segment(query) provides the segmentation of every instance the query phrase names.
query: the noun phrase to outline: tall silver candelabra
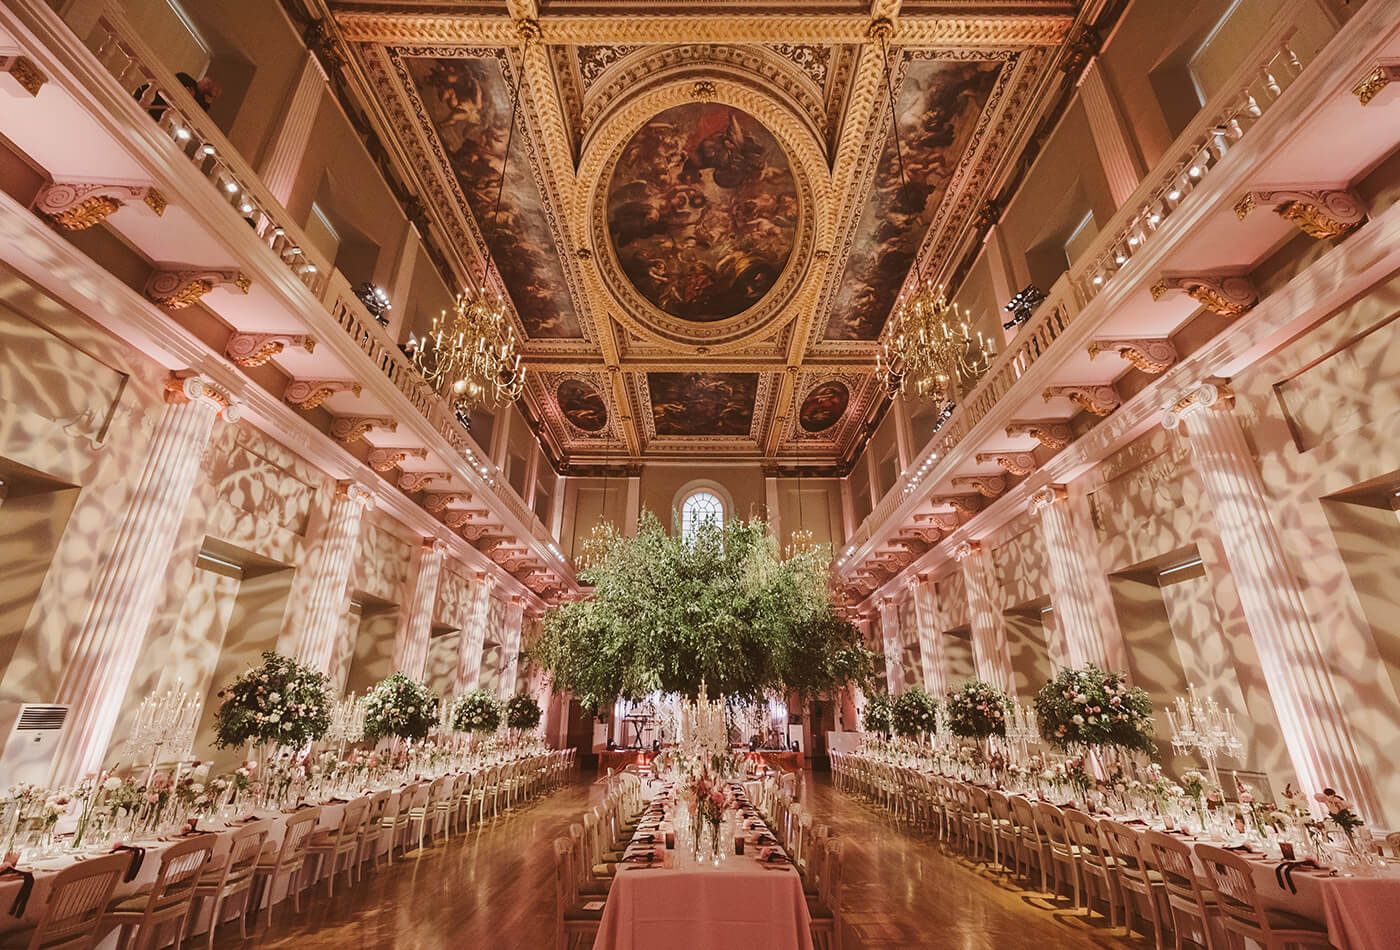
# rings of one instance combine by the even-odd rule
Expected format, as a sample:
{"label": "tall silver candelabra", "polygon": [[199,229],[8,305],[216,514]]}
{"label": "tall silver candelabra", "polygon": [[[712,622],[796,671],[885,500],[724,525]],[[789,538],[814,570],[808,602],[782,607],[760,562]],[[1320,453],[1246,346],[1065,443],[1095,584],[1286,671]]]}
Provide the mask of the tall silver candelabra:
{"label": "tall silver candelabra", "polygon": [[176,686],[161,693],[153,692],[143,700],[137,712],[127,744],[137,762],[148,761],[147,785],[152,779],[163,750],[181,753],[188,750],[193,743],[201,702],[177,680]]}
{"label": "tall silver candelabra", "polygon": [[364,700],[352,693],[332,704],[330,724],[325,737],[330,741],[338,744],[339,754],[343,759],[345,745],[359,742],[364,736],[365,715]]}
{"label": "tall silver candelabra", "polygon": [[1006,721],[1006,738],[1010,747],[1015,749],[1019,761],[1024,763],[1028,758],[1030,745],[1040,739],[1037,715],[1033,707],[1014,702]]}
{"label": "tall silver candelabra", "polygon": [[1188,685],[1188,696],[1176,698],[1173,705],[1166,708],[1172,732],[1172,747],[1179,754],[1197,753],[1205,760],[1214,786],[1219,789],[1221,785],[1216,759],[1222,754],[1238,761],[1243,751],[1243,744],[1237,731],[1232,711],[1219,705],[1213,698],[1199,699],[1193,685]]}

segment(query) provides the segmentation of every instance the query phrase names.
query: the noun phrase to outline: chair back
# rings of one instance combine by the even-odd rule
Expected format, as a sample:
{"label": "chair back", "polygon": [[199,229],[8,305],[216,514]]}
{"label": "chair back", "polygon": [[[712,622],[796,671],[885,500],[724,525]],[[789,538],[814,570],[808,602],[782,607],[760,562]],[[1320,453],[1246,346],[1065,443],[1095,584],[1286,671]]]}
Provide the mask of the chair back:
{"label": "chair back", "polygon": [[1120,885],[1143,894],[1151,894],[1151,882],[1143,859],[1139,833],[1127,825],[1108,819],[1099,819],[1099,828],[1107,844],[1119,873]]}
{"label": "chair back", "polygon": [[118,882],[128,868],[131,858],[128,852],[122,851],[76,863],[60,871],[53,880],[44,914],[37,926],[29,945],[33,948],[68,947],[89,947]]}
{"label": "chair back", "polygon": [[1261,931],[1267,937],[1271,932],[1268,915],[1255,888],[1252,867],[1246,859],[1220,848],[1197,843],[1194,851],[1206,873],[1207,885],[1216,893],[1219,907],[1228,929]]}
{"label": "chair back", "polygon": [[243,826],[236,830],[231,838],[229,852],[226,864],[225,886],[234,883],[249,879],[260,857],[272,825],[271,819],[263,819]]}
{"label": "chair back", "polygon": [[838,911],[844,885],[843,870],[844,841],[839,838],[830,838],[825,841],[824,871],[821,881],[820,896],[835,915]]}
{"label": "chair back", "polygon": [[1090,815],[1077,809],[1063,809],[1063,816],[1072,842],[1078,845],[1083,863],[1091,872],[1100,875],[1106,875],[1112,860],[1106,849],[1098,824]]}
{"label": "chair back", "polygon": [[1036,823],[1047,843],[1059,854],[1072,853],[1072,844],[1061,809],[1054,805],[1046,802],[1038,802],[1032,807]]}
{"label": "chair back", "polygon": [[377,827],[384,817],[388,809],[392,792],[383,790],[373,794],[368,801],[365,822],[372,827]]}
{"label": "chair back", "polygon": [[1038,847],[1044,842],[1039,829],[1031,803],[1023,796],[1015,795],[1008,798],[1016,822],[1025,841],[1033,847]]}
{"label": "chair back", "polygon": [[288,869],[299,867],[305,857],[308,843],[320,816],[320,807],[309,807],[298,811],[288,818],[277,863],[279,868]]}
{"label": "chair back", "polygon": [[346,842],[352,839],[358,839],[368,817],[370,806],[370,798],[362,796],[347,803],[343,810],[338,830],[338,836],[341,842]]}
{"label": "chair back", "polygon": [[998,790],[988,790],[986,794],[989,811],[994,821],[1000,823],[1011,823],[1013,818],[1009,799],[1006,794]]}
{"label": "chair back", "polygon": [[566,838],[555,838],[553,844],[555,870],[556,922],[561,928],[565,911],[576,902],[576,880],[573,875],[573,853],[570,841]]}
{"label": "chair back", "polygon": [[211,857],[218,841],[216,834],[202,834],[177,842],[163,852],[157,878],[151,889],[140,931],[142,945],[153,946],[159,923],[183,919],[188,910],[200,877]]}
{"label": "chair back", "polygon": [[1192,908],[1204,915],[1206,895],[1194,866],[1189,846],[1181,840],[1154,830],[1148,830],[1142,835],[1140,851],[1149,868],[1156,870],[1162,877],[1170,902]]}

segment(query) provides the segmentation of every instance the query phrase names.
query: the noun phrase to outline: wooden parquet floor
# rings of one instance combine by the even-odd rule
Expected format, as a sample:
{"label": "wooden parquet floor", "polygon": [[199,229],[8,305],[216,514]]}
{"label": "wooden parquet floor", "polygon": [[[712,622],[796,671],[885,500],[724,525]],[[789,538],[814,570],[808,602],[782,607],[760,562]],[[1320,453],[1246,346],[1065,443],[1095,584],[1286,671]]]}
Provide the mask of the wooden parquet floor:
{"label": "wooden parquet floor", "polygon": [[[493,950],[551,950],[553,868],[549,841],[562,834],[600,790],[586,779],[446,843],[424,850],[366,877],[362,885],[338,890],[333,901],[326,900],[323,887],[304,901],[300,916],[285,903],[274,912],[272,926],[251,931],[249,941],[239,939],[236,927],[221,928],[217,947],[315,948],[489,948]],[[836,792],[823,774],[809,788],[809,802],[818,820],[846,839],[845,946],[849,950],[926,947],[962,950],[1075,950],[1107,947],[1146,950],[1151,942],[1125,939],[1096,914],[1091,919],[1044,894],[1026,892],[992,871],[943,850],[935,842],[915,836],[876,809]]]}

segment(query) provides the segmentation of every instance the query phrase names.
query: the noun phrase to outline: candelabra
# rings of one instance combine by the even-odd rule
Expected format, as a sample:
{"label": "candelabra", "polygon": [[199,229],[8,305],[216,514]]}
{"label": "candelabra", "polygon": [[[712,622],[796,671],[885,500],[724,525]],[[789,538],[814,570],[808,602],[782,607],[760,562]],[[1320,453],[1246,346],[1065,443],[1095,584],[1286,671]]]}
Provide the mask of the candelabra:
{"label": "candelabra", "polygon": [[326,739],[337,744],[339,757],[343,759],[346,746],[361,741],[364,736],[364,727],[365,715],[364,700],[352,693],[348,696],[335,702],[331,709],[330,725],[326,733]]}
{"label": "candelabra", "polygon": [[680,704],[678,728],[678,756],[687,762],[692,770],[718,772],[722,770],[729,753],[728,726],[725,704],[722,700],[709,701],[703,682],[697,699]]}
{"label": "candelabra", "polygon": [[196,697],[185,689],[182,683],[177,681],[175,687],[158,694],[154,692],[144,699],[138,709],[127,744],[137,762],[145,758],[149,761],[147,784],[153,779],[162,749],[171,747],[180,751],[188,750],[193,741],[201,703]]}
{"label": "candelabra", "polygon": [[1013,702],[1006,724],[1006,739],[1009,745],[1016,750],[1019,762],[1027,761],[1029,745],[1039,739],[1038,719],[1035,711],[1031,706]]}
{"label": "candelabra", "polygon": [[1222,754],[1238,761],[1244,748],[1236,727],[1232,711],[1222,707],[1212,698],[1201,701],[1197,696],[1194,685],[1188,685],[1188,696],[1175,698],[1174,705],[1167,708],[1168,719],[1172,730],[1172,747],[1179,755],[1195,751],[1205,760],[1214,786],[1220,789],[1221,783],[1215,759]]}

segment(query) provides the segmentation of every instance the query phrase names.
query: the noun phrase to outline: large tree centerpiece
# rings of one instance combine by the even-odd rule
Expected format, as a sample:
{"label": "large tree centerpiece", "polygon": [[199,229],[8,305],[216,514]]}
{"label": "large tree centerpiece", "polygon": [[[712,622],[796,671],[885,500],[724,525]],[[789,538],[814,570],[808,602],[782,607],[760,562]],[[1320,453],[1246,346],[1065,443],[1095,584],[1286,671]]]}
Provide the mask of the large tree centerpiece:
{"label": "large tree centerpiece", "polygon": [[854,627],[835,613],[827,588],[828,551],[817,547],[782,559],[764,521],[733,521],[720,527],[704,522],[687,538],[671,535],[650,512],[643,514],[634,536],[611,535],[599,546],[597,561],[579,574],[593,588],[591,596],[551,609],[531,657],[551,672],[556,686],[574,693],[588,709],[601,709],[620,697],[635,701],[656,692],[696,698],[703,684],[710,695],[754,702],[772,693],[817,694],[869,679],[875,665]]}

